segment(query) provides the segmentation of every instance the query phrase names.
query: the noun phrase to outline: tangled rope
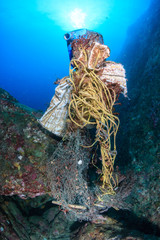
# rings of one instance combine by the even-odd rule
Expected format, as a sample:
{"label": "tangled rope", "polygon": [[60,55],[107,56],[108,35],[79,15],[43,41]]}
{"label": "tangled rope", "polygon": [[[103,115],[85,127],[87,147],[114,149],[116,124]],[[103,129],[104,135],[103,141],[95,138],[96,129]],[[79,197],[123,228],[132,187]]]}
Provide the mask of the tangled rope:
{"label": "tangled rope", "polygon": [[[116,135],[118,130],[119,124],[119,118],[113,114],[113,106],[116,100],[116,94],[113,87],[109,87],[101,81],[99,77],[96,73],[96,69],[88,69],[85,63],[78,59],[72,59],[70,63],[70,82],[72,86],[71,100],[69,106],[69,117],[78,127],[83,128],[88,124],[92,124],[96,125],[96,133],[95,142],[90,146],[85,147],[92,147],[97,141],[100,146],[102,165],[101,173],[102,173],[101,179],[103,183],[101,187],[102,195],[109,194],[115,194],[114,189],[117,184],[117,180],[113,176],[113,167],[117,152],[116,151]],[[83,49],[83,54],[87,57]],[[98,61],[98,55],[97,58]]]}

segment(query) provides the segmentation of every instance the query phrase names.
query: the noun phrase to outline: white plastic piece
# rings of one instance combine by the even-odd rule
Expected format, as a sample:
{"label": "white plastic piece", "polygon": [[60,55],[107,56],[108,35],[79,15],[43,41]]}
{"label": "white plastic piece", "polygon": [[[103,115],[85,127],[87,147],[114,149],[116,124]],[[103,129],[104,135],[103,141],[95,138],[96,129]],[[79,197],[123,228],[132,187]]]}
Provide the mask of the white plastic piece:
{"label": "white plastic piece", "polygon": [[68,115],[68,107],[70,95],[71,87],[68,82],[69,77],[64,77],[60,82],[60,84],[56,87],[55,92],[55,94],[52,99],[49,107],[42,117],[39,120],[39,122],[44,128],[58,136],[63,136],[63,135],[65,131],[66,123],[66,119]]}

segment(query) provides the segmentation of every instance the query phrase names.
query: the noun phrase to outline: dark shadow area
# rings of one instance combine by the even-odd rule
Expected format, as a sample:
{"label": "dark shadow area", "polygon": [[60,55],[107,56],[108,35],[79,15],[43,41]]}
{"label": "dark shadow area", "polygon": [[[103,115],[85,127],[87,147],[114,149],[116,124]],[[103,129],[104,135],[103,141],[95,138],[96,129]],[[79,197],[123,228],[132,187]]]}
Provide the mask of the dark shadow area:
{"label": "dark shadow area", "polygon": [[116,210],[112,208],[108,210],[107,215],[107,216],[115,219],[116,220],[117,220],[123,224],[123,227],[131,230],[137,230],[144,233],[145,234],[149,234],[154,235],[158,237],[160,237],[160,228],[156,225],[148,221],[146,218],[138,217],[133,213],[128,210],[122,210],[116,211]]}

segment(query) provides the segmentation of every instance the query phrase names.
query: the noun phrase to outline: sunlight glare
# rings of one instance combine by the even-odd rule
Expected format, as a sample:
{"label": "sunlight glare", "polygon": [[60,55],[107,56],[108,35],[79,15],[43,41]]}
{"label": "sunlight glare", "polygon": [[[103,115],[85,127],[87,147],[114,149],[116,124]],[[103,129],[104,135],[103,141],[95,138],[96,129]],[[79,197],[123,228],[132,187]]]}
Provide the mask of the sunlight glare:
{"label": "sunlight glare", "polygon": [[75,8],[70,14],[70,19],[72,24],[74,28],[85,28],[85,22],[86,14],[81,10],[83,9]]}
{"label": "sunlight glare", "polygon": [[53,20],[55,24],[60,26],[63,30],[67,31],[80,28],[94,29],[101,24],[108,18],[110,10],[111,10],[111,6],[115,0],[101,0],[97,1],[93,0],[65,0],[61,1],[49,0],[37,0],[37,4],[38,10],[42,12],[43,13],[47,14],[48,17]]}

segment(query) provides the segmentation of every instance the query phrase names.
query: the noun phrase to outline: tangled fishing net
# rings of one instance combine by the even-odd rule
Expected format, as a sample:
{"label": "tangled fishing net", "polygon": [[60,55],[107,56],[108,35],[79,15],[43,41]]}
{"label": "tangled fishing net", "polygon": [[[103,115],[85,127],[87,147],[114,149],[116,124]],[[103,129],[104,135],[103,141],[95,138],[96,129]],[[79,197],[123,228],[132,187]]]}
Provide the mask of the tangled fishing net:
{"label": "tangled fishing net", "polygon": [[[118,178],[114,172],[114,164],[117,153],[116,146],[116,137],[119,125],[119,119],[115,112],[114,106],[121,92],[126,95],[126,86],[125,71],[122,65],[109,61],[105,61],[110,54],[109,48],[103,44],[102,36],[88,31],[87,34],[72,41],[69,39],[69,45],[71,43],[72,54],[69,71],[69,77],[63,78],[56,90],[55,95],[52,99],[50,106],[40,120],[41,125],[55,134],[62,134],[67,131],[62,141],[60,141],[56,150],[48,163],[48,175],[53,198],[56,199],[52,202],[59,205],[64,209],[77,218],[86,220],[91,219],[97,214],[97,207],[103,207],[111,202],[109,196],[114,196],[116,188],[118,184]],[[100,174],[96,186],[92,185],[89,172],[90,165],[95,168],[97,173]],[[91,135],[89,129],[94,129]]]}
{"label": "tangled fishing net", "polygon": [[90,146],[83,146],[85,147],[89,147],[93,146],[97,141],[100,146],[101,157],[102,163],[102,179],[103,183],[101,187],[101,191],[105,194],[114,194],[114,188],[117,184],[117,180],[113,176],[113,168],[116,155],[116,135],[118,130],[119,122],[118,117],[113,114],[113,107],[115,103],[116,99],[116,94],[112,86],[109,87],[103,83],[95,73],[95,69],[89,71],[82,61],[76,59],[72,59],[70,65],[75,66],[72,70],[70,66],[70,80],[73,88],[72,92],[71,99],[69,106],[69,117],[78,127],[83,128],[89,124],[96,125],[96,133],[95,142]]}
{"label": "tangled fishing net", "polygon": [[90,135],[86,141],[87,134],[82,133],[82,132],[78,130],[68,135],[66,140],[60,142],[53,155],[48,163],[48,175],[50,187],[53,195],[56,202],[52,202],[59,205],[69,214],[69,218],[88,220],[92,218],[95,211],[93,209],[94,195],[90,190],[88,186],[87,180],[88,176],[87,175],[87,171],[90,160],[90,152],[86,149],[85,151],[82,146],[84,144],[89,144]]}

